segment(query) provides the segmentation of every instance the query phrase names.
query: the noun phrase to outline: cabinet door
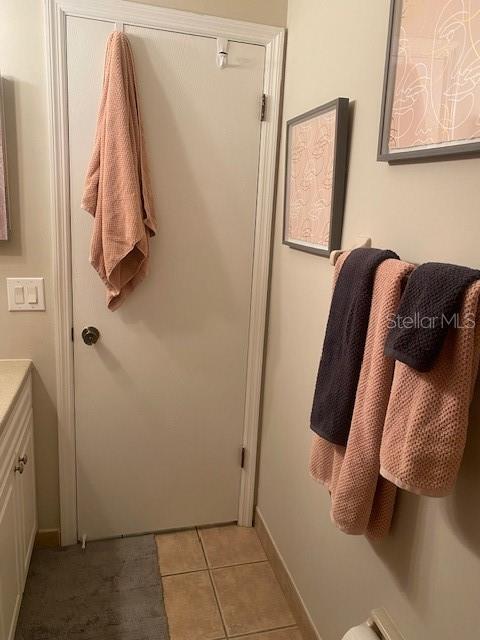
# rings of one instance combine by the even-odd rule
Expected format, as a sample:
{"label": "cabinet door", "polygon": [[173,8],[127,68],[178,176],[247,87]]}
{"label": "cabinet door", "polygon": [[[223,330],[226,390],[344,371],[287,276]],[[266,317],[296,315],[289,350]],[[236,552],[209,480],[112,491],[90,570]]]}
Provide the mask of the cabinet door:
{"label": "cabinet door", "polygon": [[30,412],[26,429],[19,446],[17,464],[23,465],[23,473],[19,476],[18,488],[19,486],[21,517],[22,534],[20,537],[22,547],[21,549],[22,571],[23,575],[22,590],[28,571],[31,554],[37,529],[36,496],[34,458],[33,433],[33,420],[31,410]]}
{"label": "cabinet door", "polygon": [[18,526],[17,493],[19,486],[17,475],[14,471],[15,458],[12,458],[7,477],[0,489],[0,638],[7,640],[12,640],[15,632],[15,626],[21,599],[22,586],[20,565],[18,554],[18,543],[20,531]]}

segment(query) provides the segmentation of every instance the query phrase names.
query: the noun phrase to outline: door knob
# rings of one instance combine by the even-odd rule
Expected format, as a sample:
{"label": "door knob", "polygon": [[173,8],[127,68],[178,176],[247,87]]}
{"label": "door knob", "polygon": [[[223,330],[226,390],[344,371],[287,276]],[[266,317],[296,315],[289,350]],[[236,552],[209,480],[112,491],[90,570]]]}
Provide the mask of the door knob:
{"label": "door knob", "polygon": [[23,463],[18,464],[20,465],[14,467],[14,472],[16,473],[23,474],[24,470],[24,466]]}
{"label": "door knob", "polygon": [[99,330],[96,327],[90,326],[83,329],[82,334],[82,338],[84,343],[90,346],[94,344],[99,340],[100,334]]}
{"label": "door knob", "polygon": [[23,456],[18,458],[18,462],[20,463],[24,463],[22,464],[27,465],[28,461],[28,457],[25,453]]}

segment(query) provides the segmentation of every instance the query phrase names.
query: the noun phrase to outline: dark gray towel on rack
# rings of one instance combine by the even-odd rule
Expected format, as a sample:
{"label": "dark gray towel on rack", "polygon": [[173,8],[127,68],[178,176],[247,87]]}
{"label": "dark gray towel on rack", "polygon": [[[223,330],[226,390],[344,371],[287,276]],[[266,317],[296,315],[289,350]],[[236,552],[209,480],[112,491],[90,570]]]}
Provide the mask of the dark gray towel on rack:
{"label": "dark gray towel on rack", "polygon": [[379,264],[390,258],[398,259],[398,255],[389,250],[361,248],[352,251],[341,268],[333,294],[330,311],[318,373],[311,415],[311,429],[320,436],[335,444],[346,445],[348,438],[358,382],[363,356],[368,325],[375,273]]}
{"label": "dark gray towel on rack", "polygon": [[414,270],[409,279],[400,303],[394,326],[390,329],[385,346],[385,355],[396,359],[421,372],[429,371],[433,366],[441,350],[449,328],[455,328],[465,291],[469,285],[480,278],[480,271],[456,265],[437,263],[425,263]]}

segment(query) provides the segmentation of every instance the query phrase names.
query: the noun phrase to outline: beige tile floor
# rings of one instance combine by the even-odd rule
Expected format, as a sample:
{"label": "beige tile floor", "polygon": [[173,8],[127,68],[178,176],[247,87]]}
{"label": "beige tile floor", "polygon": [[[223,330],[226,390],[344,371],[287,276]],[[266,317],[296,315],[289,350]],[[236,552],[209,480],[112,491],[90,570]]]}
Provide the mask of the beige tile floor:
{"label": "beige tile floor", "polygon": [[158,554],[171,640],[223,640],[229,638],[247,638],[251,640],[301,640],[301,635],[267,559],[254,529],[239,527],[233,525],[161,534],[156,537]]}

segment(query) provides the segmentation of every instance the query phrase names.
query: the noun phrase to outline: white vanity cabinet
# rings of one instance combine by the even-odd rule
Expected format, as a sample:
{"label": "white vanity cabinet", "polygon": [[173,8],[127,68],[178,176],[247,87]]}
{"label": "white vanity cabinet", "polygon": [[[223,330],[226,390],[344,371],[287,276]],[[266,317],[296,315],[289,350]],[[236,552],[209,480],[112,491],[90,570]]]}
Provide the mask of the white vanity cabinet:
{"label": "white vanity cabinet", "polygon": [[20,361],[0,361],[0,636],[1,640],[14,640],[15,628],[37,529],[33,432],[31,362]]}

